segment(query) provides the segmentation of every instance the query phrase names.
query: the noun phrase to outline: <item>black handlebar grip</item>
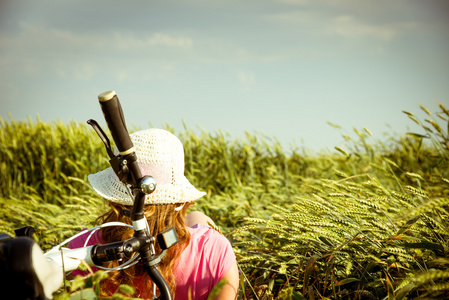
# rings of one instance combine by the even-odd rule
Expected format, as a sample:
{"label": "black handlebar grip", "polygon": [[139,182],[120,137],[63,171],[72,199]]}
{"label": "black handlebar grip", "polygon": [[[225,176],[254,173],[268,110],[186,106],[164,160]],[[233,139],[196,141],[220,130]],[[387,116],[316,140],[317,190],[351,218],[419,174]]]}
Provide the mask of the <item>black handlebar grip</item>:
{"label": "black handlebar grip", "polygon": [[134,152],[134,148],[127,129],[122,109],[119,101],[115,91],[108,91],[99,95],[98,97],[100,104],[102,110],[109,129],[112,135],[118,149],[121,155],[127,155]]}

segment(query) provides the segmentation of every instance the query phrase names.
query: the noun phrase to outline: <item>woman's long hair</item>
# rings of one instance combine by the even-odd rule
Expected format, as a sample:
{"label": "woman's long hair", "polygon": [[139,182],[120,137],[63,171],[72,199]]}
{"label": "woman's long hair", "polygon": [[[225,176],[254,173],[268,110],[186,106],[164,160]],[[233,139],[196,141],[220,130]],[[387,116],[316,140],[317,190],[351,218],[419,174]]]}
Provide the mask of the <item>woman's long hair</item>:
{"label": "woman's long hair", "polygon": [[[190,234],[185,223],[185,214],[191,203],[187,203],[181,210],[177,211],[174,209],[181,204],[153,205],[145,205],[144,212],[147,219],[151,235],[155,237],[161,232],[169,227],[174,227],[178,236],[179,242],[168,250],[161,262],[158,269],[167,282],[173,295],[176,289],[176,282],[172,272],[176,266],[177,261],[183,251],[190,241]],[[152,282],[140,263],[133,266],[124,270],[110,272],[108,278],[100,283],[100,289],[101,295],[108,296],[113,294],[120,284],[126,284],[137,288],[137,297],[152,296]],[[122,212],[123,209],[131,209],[131,206],[126,206],[108,201],[111,209],[109,211],[97,218],[96,223],[100,224],[108,222],[123,222],[131,225],[131,219],[125,216]],[[101,238],[104,243],[109,243],[129,239],[133,234],[133,229],[123,226],[114,226],[101,229]],[[158,255],[161,251],[160,246],[155,243],[155,250]],[[106,267],[114,267],[118,266],[118,262],[111,262]]]}

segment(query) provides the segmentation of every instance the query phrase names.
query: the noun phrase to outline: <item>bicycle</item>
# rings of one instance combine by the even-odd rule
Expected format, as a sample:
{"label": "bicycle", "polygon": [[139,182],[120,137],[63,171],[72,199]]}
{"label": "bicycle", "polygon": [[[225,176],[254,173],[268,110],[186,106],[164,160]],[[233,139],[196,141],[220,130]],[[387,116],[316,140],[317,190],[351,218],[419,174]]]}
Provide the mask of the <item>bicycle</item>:
{"label": "bicycle", "polygon": [[[153,283],[153,299],[172,300],[173,296],[166,281],[157,268],[167,250],[179,241],[173,227],[168,228],[159,234],[156,238],[151,235],[143,210],[145,196],[152,193],[156,188],[157,183],[152,176],[142,176],[132,142],[127,129],[124,116],[119,99],[114,91],[108,91],[99,95],[98,99],[107,124],[119,153],[115,155],[111,148],[110,140],[95,120],[91,119],[86,122],[93,127],[104,144],[109,158],[109,162],[120,181],[129,186],[133,196],[134,202],[131,210],[125,210],[123,213],[132,220],[132,225],[114,222],[104,224],[88,229],[91,232],[83,248],[71,249],[62,247],[85,232],[79,233],[64,241],[44,254],[37,244],[30,238],[34,230],[28,226],[15,230],[17,238],[12,238],[6,234],[0,236],[0,284],[8,285],[8,283],[15,284],[21,280],[23,281],[23,288],[13,295],[17,299],[23,294],[24,299],[51,299],[52,295],[62,284],[65,274],[78,268],[80,261],[84,261],[90,266],[94,266],[109,271],[123,269],[141,263]],[[86,246],[91,236],[98,230],[107,226],[129,226],[135,231],[132,237],[124,241]],[[110,269],[102,267],[105,262],[128,260],[115,268]],[[162,250],[161,254],[156,254],[154,245],[156,240]],[[159,296],[155,297],[158,289]]]}

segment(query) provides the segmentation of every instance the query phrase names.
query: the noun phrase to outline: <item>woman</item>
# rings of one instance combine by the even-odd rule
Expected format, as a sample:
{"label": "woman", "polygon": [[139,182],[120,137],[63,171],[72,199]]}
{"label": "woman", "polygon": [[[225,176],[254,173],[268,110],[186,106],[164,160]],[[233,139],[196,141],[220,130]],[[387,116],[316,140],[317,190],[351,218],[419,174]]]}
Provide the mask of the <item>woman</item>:
{"label": "woman", "polygon": [[[213,224],[212,220],[200,212],[192,212],[186,216],[187,211],[194,201],[205,195],[190,184],[184,174],[184,153],[182,144],[177,137],[165,130],[153,128],[136,132],[130,135],[136,151],[137,158],[142,174],[152,176],[157,182],[156,190],[145,198],[145,213],[151,234],[155,236],[168,227],[174,227],[180,241],[168,250],[159,267],[161,273],[167,281],[176,300],[199,299],[206,299],[214,286],[223,278],[226,282],[215,299],[235,299],[238,291],[239,275],[234,252],[229,241],[221,234],[209,227],[209,223]],[[97,223],[117,221],[130,224],[130,219],[122,213],[122,209],[131,209],[133,201],[127,186],[119,181],[112,168],[87,176],[93,189],[109,203],[111,209],[97,219]],[[149,299],[152,295],[152,282],[139,263],[133,267],[121,271],[111,272],[109,278],[100,284],[101,292],[105,296],[113,294],[120,284],[127,284],[135,287],[138,297]],[[89,244],[108,243],[127,239],[132,236],[133,230],[127,227],[106,227],[89,240]],[[70,248],[82,247],[89,234],[87,233],[69,243]],[[82,274],[79,270],[72,272],[73,275]],[[115,267],[118,263],[111,263],[107,267]],[[156,244],[156,253],[161,251]]]}

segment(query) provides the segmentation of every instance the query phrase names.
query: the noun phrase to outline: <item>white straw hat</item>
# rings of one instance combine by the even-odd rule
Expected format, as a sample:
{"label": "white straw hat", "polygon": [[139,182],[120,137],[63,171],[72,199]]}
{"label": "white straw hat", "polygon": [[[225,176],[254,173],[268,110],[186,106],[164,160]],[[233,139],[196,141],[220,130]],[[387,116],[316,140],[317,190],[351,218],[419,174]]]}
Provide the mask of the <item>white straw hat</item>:
{"label": "white straw hat", "polygon": [[[148,175],[153,177],[156,181],[157,185],[155,191],[145,197],[145,204],[170,204],[191,202],[207,194],[198,190],[184,177],[184,152],[182,144],[178,138],[166,130],[152,128],[150,129],[138,131],[130,135],[135,148],[138,163],[141,170],[142,176]],[[88,177],[90,184],[99,195],[108,200],[125,205],[132,205],[134,200],[127,185],[121,182],[116,175],[111,167],[106,169],[95,174],[90,174]]]}

